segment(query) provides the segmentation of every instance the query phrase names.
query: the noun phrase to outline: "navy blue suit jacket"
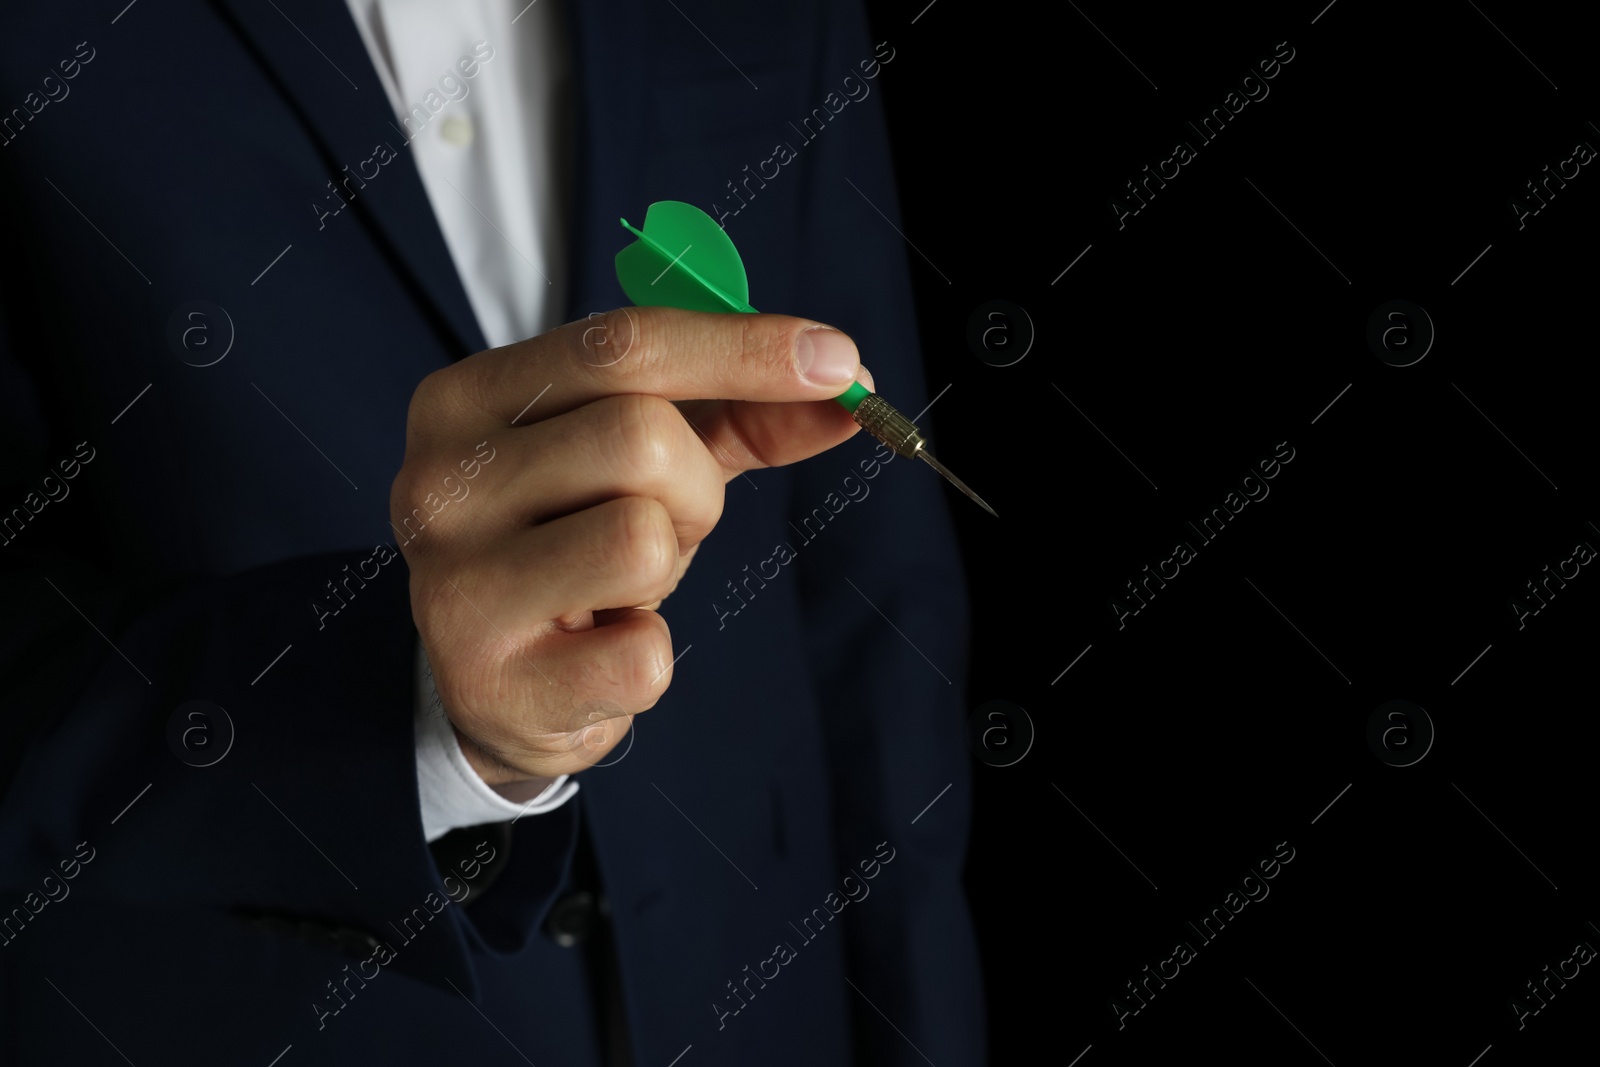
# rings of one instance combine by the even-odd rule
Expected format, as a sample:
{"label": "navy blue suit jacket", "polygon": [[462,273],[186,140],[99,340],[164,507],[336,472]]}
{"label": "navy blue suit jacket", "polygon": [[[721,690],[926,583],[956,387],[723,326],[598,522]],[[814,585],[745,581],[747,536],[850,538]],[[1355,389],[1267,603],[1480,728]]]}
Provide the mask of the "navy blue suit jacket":
{"label": "navy blue suit jacket", "polygon": [[[413,629],[404,561],[380,562],[411,392],[427,373],[486,347],[380,83],[340,0],[190,0],[120,6],[36,5],[9,12],[0,48],[0,196],[4,204],[0,352],[5,792],[0,827],[0,1060],[9,1063],[333,1063],[598,1063],[601,1056],[580,958],[545,933],[546,912],[567,884],[580,828],[593,844],[615,932],[623,1001],[637,1063],[978,1063],[984,1055],[977,954],[960,882],[970,803],[962,718],[967,629],[964,589],[940,480],[858,437],[806,463],[733,480],[723,519],[664,608],[680,658],[671,689],[565,809],[514,824],[505,871],[488,891],[451,903],[470,870],[440,871],[422,837],[413,751]],[[885,394],[910,414],[926,404],[903,242],[886,219],[898,216],[878,94],[893,83],[896,42],[873,42],[857,4],[584,1],[570,10],[580,101],[569,318],[623,304],[612,257],[651,200],[683,199],[718,214],[746,258],[756,306],[819,318],[851,333]],[[225,708],[232,746],[210,767],[179,760],[206,740],[171,732],[173,713],[195,699]],[[381,145],[395,154],[339,214],[325,218],[327,186]],[[357,568],[369,578],[335,616],[310,605]],[[287,930],[349,930],[344,951]]]}

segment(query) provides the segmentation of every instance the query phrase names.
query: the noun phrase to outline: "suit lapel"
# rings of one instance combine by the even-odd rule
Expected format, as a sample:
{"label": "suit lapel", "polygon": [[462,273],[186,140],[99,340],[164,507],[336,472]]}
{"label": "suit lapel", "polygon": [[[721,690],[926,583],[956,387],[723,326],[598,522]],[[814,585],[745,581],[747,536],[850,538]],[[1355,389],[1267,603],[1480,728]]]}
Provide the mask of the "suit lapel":
{"label": "suit lapel", "polygon": [[371,158],[377,145],[386,144],[397,154],[368,189],[359,192],[351,206],[365,222],[411,286],[419,303],[430,310],[453,359],[487,347],[436,219],[402,129],[397,126],[388,99],[345,3],[329,0],[214,0],[282,91],[317,144],[330,179],[342,179],[344,166],[355,174],[358,162]]}

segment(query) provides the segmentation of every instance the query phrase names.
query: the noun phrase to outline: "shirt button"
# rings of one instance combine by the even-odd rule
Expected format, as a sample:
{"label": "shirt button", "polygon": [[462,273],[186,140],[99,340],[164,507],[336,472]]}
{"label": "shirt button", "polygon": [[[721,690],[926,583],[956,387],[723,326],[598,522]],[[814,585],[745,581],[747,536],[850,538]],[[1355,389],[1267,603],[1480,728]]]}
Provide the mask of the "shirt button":
{"label": "shirt button", "polygon": [[566,894],[555,902],[546,921],[546,931],[553,941],[561,947],[570,948],[582,943],[588,938],[595,924],[597,905],[596,897],[590,892],[580,890]]}
{"label": "shirt button", "polygon": [[457,146],[464,147],[472,142],[474,135],[473,123],[468,118],[458,115],[452,115],[444,119],[440,127],[441,136],[447,142]]}

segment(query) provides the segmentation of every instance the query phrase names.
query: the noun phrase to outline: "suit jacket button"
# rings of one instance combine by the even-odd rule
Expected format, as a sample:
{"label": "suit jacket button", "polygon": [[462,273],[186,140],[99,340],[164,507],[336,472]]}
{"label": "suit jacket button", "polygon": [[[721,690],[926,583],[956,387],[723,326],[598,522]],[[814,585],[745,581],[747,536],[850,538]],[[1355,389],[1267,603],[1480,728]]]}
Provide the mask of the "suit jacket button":
{"label": "suit jacket button", "polygon": [[587,891],[580,890],[565,894],[554,903],[545,923],[546,932],[557,945],[568,948],[581,944],[590,934],[596,921],[597,903],[595,895]]}

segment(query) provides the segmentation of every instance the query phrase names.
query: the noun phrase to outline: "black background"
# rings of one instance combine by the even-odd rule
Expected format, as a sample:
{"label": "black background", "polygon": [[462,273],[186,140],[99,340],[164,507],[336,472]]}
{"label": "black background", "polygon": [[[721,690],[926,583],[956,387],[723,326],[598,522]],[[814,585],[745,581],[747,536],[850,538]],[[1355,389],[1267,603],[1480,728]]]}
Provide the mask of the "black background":
{"label": "black background", "polygon": [[[1600,981],[1587,966],[1520,1029],[1510,1003],[1583,940],[1600,946],[1593,866],[1594,614],[1600,583],[1587,566],[1520,629],[1510,601],[1585,540],[1600,546],[1592,457],[1592,246],[1600,180],[1585,167],[1520,228],[1511,201],[1582,141],[1600,146],[1589,43],[1568,11],[1513,5],[1290,5],[1050,7],[918,1],[870,4],[874,35],[897,50],[878,85],[888,108],[931,391],[950,386],[925,419],[938,455],[999,511],[998,521],[951,492],[966,552],[976,631],[970,702],[1014,701],[1037,731],[1026,757],[1006,768],[976,762],[978,804],[967,875],[984,957],[995,1062],[1151,1063],[1179,1055],[1225,1055],[1280,1064],[1552,1062],[1559,1050],[1590,1047]],[[1365,340],[1369,314],[1395,298],[1424,307],[1438,334],[1425,359],[1404,368],[1382,362]],[[1437,733],[1424,759],[1403,768],[1380,762],[1365,736],[1372,711],[1393,698],[1421,705]],[[994,298],[1023,306],[1037,337],[1020,363],[990,367],[967,346],[968,316]],[[1284,440],[1295,457],[1211,544],[1185,533]],[[1210,945],[1189,931],[1282,841],[1295,857]],[[1188,129],[1286,40],[1295,55],[1210,145]],[[1183,537],[1198,556],[1120,628],[1110,601]],[[1184,138],[1197,157],[1120,227],[1110,202]],[[1197,957],[1120,1027],[1111,1003],[1184,939]]]}

